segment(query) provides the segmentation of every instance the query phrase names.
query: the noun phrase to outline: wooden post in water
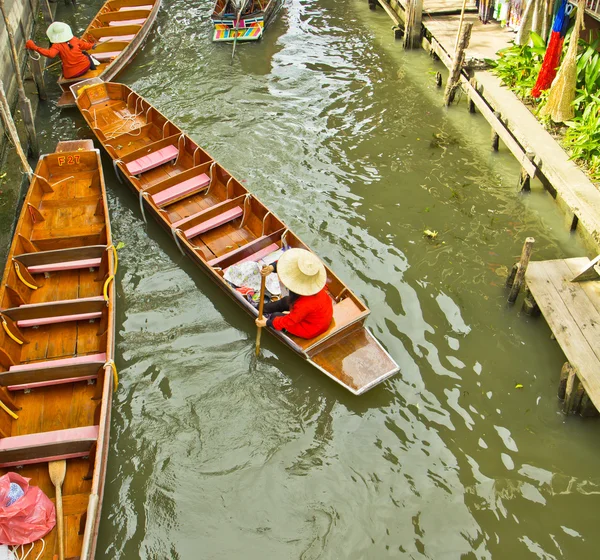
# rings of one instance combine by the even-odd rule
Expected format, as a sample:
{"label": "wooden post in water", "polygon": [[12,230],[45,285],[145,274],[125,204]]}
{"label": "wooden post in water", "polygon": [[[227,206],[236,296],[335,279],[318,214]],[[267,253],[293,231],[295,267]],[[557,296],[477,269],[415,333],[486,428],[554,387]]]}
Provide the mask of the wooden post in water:
{"label": "wooden post in water", "polygon": [[[519,190],[523,192],[530,192],[530,177],[528,173],[524,167],[521,167],[518,185]],[[534,156],[533,152],[529,151],[526,152],[526,156],[529,161],[533,161]]]}
{"label": "wooden post in water", "polygon": [[422,16],[423,6],[423,0],[407,0],[407,5],[405,15],[404,49],[410,49],[419,48],[421,44]]}
{"label": "wooden post in water", "polygon": [[444,96],[444,105],[449,106],[453,101],[456,89],[459,83],[461,73],[465,58],[465,50],[469,43],[473,24],[469,22],[464,25],[462,32],[454,58],[452,68],[448,80]]}
{"label": "wooden post in water", "polygon": [[50,6],[48,0],[40,0],[40,7],[43,14],[44,20],[47,25],[49,25],[54,22]]}
{"label": "wooden post in water", "polygon": [[19,60],[15,44],[14,36],[5,6],[4,0],[0,0],[0,10],[3,16],[9,40],[10,51],[14,70],[17,81],[18,93],[22,116],[25,126],[29,142],[29,150],[32,155],[39,156],[39,146],[35,130],[33,111],[30,102],[25,93],[23,80],[20,67]]}
{"label": "wooden post in water", "polygon": [[368,0],[368,2],[370,10],[371,10],[375,11],[376,9],[377,4],[377,0]]}
{"label": "wooden post in water", "polygon": [[40,62],[41,58],[39,54],[35,52],[36,57],[29,55],[29,65],[31,70],[37,87],[39,98],[44,101],[47,100],[47,96],[44,79],[42,66]]}
{"label": "wooden post in water", "polygon": [[5,95],[4,86],[2,80],[0,80],[0,113],[4,127],[14,146],[21,163],[23,170],[31,180],[33,172],[25,153],[21,145],[19,137],[11,114],[9,105]]}
{"label": "wooden post in water", "polygon": [[[469,113],[473,114],[476,112],[475,107],[475,103],[471,94],[468,97],[468,107]],[[477,91],[477,84],[475,78],[471,78],[470,81],[470,85],[472,86],[473,90]]]}
{"label": "wooden post in water", "polygon": [[[500,139],[498,134],[494,128],[492,128],[491,133],[491,144],[492,150],[497,152],[499,148],[499,141]],[[496,118],[500,119],[500,113],[496,111],[493,113]]]}
{"label": "wooden post in water", "polygon": [[575,370],[570,363],[567,362],[562,368],[567,370],[567,376],[563,411],[566,415],[576,411],[579,406],[581,397],[578,390],[579,388],[579,380]]}
{"label": "wooden post in water", "polygon": [[536,240],[532,237],[528,237],[525,241],[519,263],[516,264],[511,272],[507,281],[507,287],[511,288],[508,298],[508,303],[513,304],[516,300],[524,279],[526,270],[530,259],[533,245]]}

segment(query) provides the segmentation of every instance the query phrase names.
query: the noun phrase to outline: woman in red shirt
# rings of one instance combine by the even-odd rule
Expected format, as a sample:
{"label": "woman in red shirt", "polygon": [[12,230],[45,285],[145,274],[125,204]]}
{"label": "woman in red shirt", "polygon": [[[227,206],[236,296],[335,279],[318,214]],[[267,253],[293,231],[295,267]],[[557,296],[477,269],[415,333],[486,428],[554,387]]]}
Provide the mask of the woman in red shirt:
{"label": "woman in red shirt", "polygon": [[63,76],[66,79],[76,78],[84,74],[89,70],[94,70],[95,66],[90,56],[84,50],[93,48],[94,44],[80,40],[74,36],[69,25],[61,22],[53,22],[48,28],[46,33],[51,43],[50,49],[46,49],[39,47],[31,40],[27,41],[26,48],[37,52],[49,58],[60,56],[62,62]]}
{"label": "woman in red shirt", "polygon": [[306,250],[294,248],[285,251],[275,266],[268,266],[262,269],[261,274],[266,276],[276,270],[280,280],[288,289],[291,294],[280,300],[264,305],[264,312],[273,315],[268,319],[256,319],[256,325],[260,327],[268,326],[281,331],[285,331],[293,335],[307,339],[317,337],[329,328],[333,315],[333,306],[332,301],[325,288],[326,280],[326,271],[322,262],[312,253]]}

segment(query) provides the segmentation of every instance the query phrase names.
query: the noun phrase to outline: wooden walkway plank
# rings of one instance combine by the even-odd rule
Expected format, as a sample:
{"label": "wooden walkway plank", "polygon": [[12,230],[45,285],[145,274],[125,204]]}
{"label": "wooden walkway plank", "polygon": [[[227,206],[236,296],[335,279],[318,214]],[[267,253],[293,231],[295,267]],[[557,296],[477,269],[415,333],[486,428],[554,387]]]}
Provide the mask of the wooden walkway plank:
{"label": "wooden walkway plank", "polygon": [[600,364],[596,355],[581,331],[579,326],[562,299],[553,284],[542,261],[530,263],[526,273],[526,282],[541,311],[567,358],[577,373],[578,377],[596,408],[600,409],[600,378],[597,374],[600,369]]}
{"label": "wooden walkway plank", "polygon": [[[597,310],[600,312],[600,281],[582,281],[584,282],[577,282],[587,295],[590,300]],[[565,262],[569,268],[573,276],[573,277],[580,273],[590,262],[589,258],[584,257],[578,258],[565,259]]]}

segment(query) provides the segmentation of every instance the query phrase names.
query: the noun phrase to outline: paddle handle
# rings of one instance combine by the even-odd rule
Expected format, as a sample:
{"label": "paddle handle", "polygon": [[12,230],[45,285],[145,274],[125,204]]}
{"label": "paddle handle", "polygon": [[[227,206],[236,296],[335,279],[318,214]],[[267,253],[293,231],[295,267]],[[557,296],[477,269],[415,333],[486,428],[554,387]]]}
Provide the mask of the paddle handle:
{"label": "paddle handle", "polygon": [[[265,290],[266,284],[266,276],[261,274],[261,278],[260,297],[259,303],[258,320],[263,319],[264,301]],[[256,341],[256,356],[258,356],[260,351],[260,343],[262,328],[258,326]]]}
{"label": "paddle handle", "polygon": [[59,549],[59,560],[64,560],[65,556],[64,541],[64,529],[63,510],[62,493],[62,489],[60,485],[56,485],[56,514],[58,531]]}

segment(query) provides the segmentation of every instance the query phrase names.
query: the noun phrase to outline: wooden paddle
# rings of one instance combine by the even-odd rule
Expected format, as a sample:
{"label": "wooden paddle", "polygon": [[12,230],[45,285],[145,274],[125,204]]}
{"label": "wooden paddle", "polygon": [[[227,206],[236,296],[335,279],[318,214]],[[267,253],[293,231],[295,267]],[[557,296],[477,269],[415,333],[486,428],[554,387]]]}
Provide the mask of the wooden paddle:
{"label": "wooden paddle", "polygon": [[[266,276],[261,273],[261,281],[260,294],[259,307],[258,318],[259,320],[263,319],[264,299],[266,283]],[[260,341],[261,337],[262,327],[258,327],[256,341],[256,355],[257,358],[260,352]]]}
{"label": "wooden paddle", "polygon": [[65,556],[64,541],[63,506],[62,499],[62,487],[66,473],[66,462],[65,460],[49,462],[48,464],[50,479],[55,487],[56,493],[56,515],[58,532],[59,546],[59,559],[64,560]]}
{"label": "wooden paddle", "polygon": [[232,65],[234,59],[235,51],[238,35],[239,27],[239,23],[241,16],[241,14],[247,3],[247,0],[242,0],[240,4],[237,16],[234,27],[235,34],[234,38],[231,63]]}

